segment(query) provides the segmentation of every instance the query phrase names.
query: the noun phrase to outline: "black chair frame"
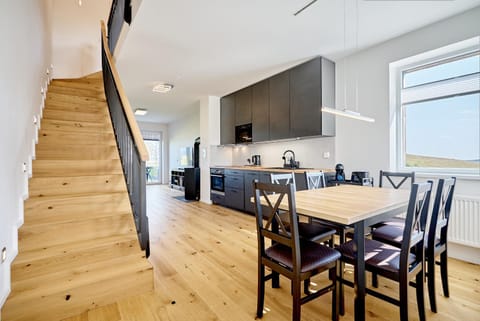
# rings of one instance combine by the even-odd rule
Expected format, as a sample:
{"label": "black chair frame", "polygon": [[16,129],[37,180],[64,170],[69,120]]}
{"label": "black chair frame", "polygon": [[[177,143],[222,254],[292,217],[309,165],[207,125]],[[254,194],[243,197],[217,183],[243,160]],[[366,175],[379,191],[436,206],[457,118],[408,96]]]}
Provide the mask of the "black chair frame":
{"label": "black chair frame", "polygon": [[[332,320],[338,320],[339,303],[337,299],[336,285],[337,261],[340,255],[337,251],[317,243],[301,239],[299,235],[297,214],[295,208],[295,190],[292,184],[284,185],[259,183],[256,179],[253,183],[258,245],[258,284],[257,309],[256,316],[260,319],[263,315],[265,288],[265,284],[268,280],[272,280],[272,287],[276,287],[275,280],[280,274],[291,280],[293,305],[292,314],[292,320],[300,321],[300,310],[302,305],[322,295],[332,291]],[[323,271],[328,271],[333,278],[326,287],[302,297],[301,288],[302,282]],[[319,256],[320,263],[312,265],[305,266],[306,262],[302,262],[302,248],[307,251],[305,247],[316,250],[312,252]],[[291,224],[288,230],[279,216],[279,206],[286,198],[288,202],[288,214]],[[274,259],[272,254],[275,249],[281,249],[291,257],[291,266]],[[269,267],[272,272],[266,276],[265,267]],[[270,239],[272,244],[267,248],[266,239]],[[266,207],[270,210],[268,214],[263,213]],[[266,204],[262,204],[261,198],[264,198]],[[271,201],[276,198],[275,202]]]}

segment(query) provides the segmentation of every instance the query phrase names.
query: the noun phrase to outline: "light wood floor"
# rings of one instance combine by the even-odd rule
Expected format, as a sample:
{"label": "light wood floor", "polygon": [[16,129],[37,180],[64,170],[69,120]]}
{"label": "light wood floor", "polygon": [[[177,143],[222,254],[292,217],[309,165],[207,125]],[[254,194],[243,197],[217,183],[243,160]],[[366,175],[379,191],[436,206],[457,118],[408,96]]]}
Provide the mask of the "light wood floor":
{"label": "light wood floor", "polygon": [[[197,202],[185,202],[173,198],[183,194],[163,186],[148,186],[147,191],[148,214],[150,221],[151,251],[151,262],[154,266],[156,291],[115,303],[66,320],[71,321],[88,321],[95,320],[122,321],[139,320],[143,321],[158,320],[180,321],[187,320],[218,320],[233,321],[254,320],[256,307],[257,269],[256,259],[257,253],[254,217],[221,207]],[[450,298],[442,297],[439,277],[437,284],[438,314],[429,311],[428,298],[426,295],[427,320],[438,321],[460,320],[465,321],[480,320],[480,266],[451,259],[449,263]],[[265,305],[266,311],[262,321],[291,321],[291,299],[288,281],[282,280],[282,289],[273,289],[267,284]],[[367,320],[399,320],[398,308],[368,295],[367,300]],[[331,296],[327,295],[302,306],[302,320],[331,320],[330,311]],[[340,320],[353,320],[352,289],[346,288],[346,315]],[[415,292],[412,287],[409,306],[410,320],[419,320],[415,302]],[[380,285],[386,293],[397,289],[395,284],[380,278]],[[321,284],[322,276],[313,281]]]}

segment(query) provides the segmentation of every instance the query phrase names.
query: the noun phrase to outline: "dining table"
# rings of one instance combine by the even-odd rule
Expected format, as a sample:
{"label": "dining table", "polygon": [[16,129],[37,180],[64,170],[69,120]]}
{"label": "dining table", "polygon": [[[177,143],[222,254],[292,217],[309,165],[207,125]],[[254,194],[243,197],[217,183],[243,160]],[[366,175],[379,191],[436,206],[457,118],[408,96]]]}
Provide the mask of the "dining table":
{"label": "dining table", "polygon": [[[353,185],[339,185],[332,187],[299,191],[295,192],[295,205],[297,214],[334,224],[340,228],[354,228],[354,240],[356,251],[354,270],[354,321],[365,321],[366,276],[365,271],[365,228],[392,217],[406,212],[411,191],[402,189],[383,188]],[[288,206],[285,200],[278,208],[288,210]]]}

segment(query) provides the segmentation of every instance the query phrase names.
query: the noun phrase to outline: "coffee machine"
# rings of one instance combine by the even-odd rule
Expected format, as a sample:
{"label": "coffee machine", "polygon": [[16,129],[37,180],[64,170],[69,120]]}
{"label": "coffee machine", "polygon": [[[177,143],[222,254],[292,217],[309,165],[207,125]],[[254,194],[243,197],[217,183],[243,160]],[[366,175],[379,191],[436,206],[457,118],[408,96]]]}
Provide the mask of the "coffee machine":
{"label": "coffee machine", "polygon": [[261,159],[260,155],[252,155],[251,160],[252,158],[252,164],[256,166],[260,166],[261,164]]}

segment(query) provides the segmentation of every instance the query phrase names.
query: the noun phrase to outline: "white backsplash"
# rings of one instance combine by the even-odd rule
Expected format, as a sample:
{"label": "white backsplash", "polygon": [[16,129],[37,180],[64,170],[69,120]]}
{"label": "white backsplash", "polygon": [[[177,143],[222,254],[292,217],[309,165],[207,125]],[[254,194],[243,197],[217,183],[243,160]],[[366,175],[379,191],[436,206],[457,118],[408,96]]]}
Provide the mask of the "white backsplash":
{"label": "white backsplash", "polygon": [[[261,165],[265,167],[272,167],[283,166],[282,156],[285,150],[289,149],[294,151],[296,160],[300,162],[300,167],[327,168],[335,168],[335,137],[320,137],[316,138],[253,144],[245,145],[212,147],[211,163],[216,165],[237,166],[248,165],[247,159],[256,154],[261,155]],[[329,153],[329,158],[324,158],[324,153]]]}

